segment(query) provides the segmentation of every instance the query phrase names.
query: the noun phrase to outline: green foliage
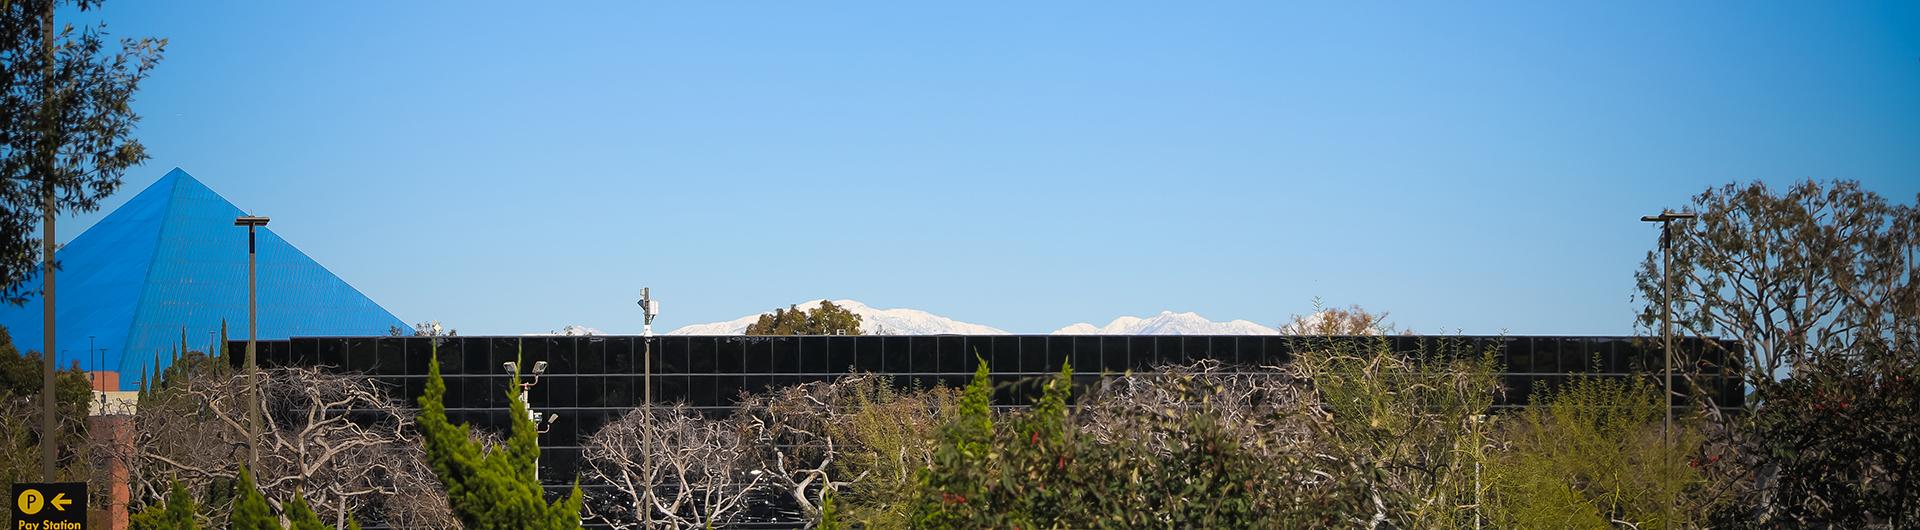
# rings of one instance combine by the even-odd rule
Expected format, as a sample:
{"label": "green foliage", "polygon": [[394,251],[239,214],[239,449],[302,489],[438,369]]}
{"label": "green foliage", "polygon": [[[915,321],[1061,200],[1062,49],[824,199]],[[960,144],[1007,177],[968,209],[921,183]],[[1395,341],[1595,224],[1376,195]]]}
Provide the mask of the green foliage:
{"label": "green foliage", "polygon": [[[104,23],[77,31],[69,24],[49,32],[54,3],[72,3],[71,13],[99,9],[100,0],[82,0],[71,2],[0,2],[0,95],[0,156],[0,209],[0,301],[20,305],[28,294],[23,283],[40,272],[43,253],[37,230],[51,192],[55,213],[89,212],[118,188],[125,170],[147,159],[143,146],[131,136],[139,118],[130,105],[139,84],[159,60],[166,43],[165,39],[122,39],[117,47],[108,48]],[[96,13],[78,17],[97,19]]]}
{"label": "green foliage", "polygon": [[164,505],[150,505],[141,511],[130,516],[130,530],[199,530],[200,526],[196,516],[193,497],[181,483],[173,482]]}
{"label": "green foliage", "polygon": [[[1703,511],[1699,473],[1689,463],[1704,438],[1691,421],[1678,422],[1673,434],[1673,450],[1666,450],[1660,433],[1664,414],[1660,390],[1644,381],[1583,376],[1556,390],[1539,389],[1527,409],[1503,420],[1500,431],[1506,446],[1485,467],[1486,496],[1484,512],[1497,524],[1511,528],[1614,528],[1620,524],[1641,528],[1693,527]],[[1673,519],[1668,519],[1669,506],[1676,506]]]}
{"label": "green foliage", "polygon": [[[1104,427],[1081,423],[1088,420],[1067,405],[1073,393],[1071,365],[1066,365],[1046,382],[1032,408],[994,423],[987,414],[987,378],[982,370],[964,393],[958,412],[940,430],[940,448],[931,466],[922,475],[913,513],[916,528],[1265,528],[1337,526],[1360,507],[1361,481],[1309,472],[1314,457],[1304,452],[1289,454],[1265,445],[1254,447],[1222,426],[1222,417],[1210,408],[1112,403],[1100,420],[1119,422]],[[1197,392],[1185,395],[1201,402],[1208,398]],[[978,440],[982,428],[989,434],[984,445]]]}
{"label": "green foliage", "polygon": [[1765,510],[1755,510],[1753,504],[1728,506],[1718,517],[1721,527],[1813,528],[1862,528],[1920,524],[1920,366],[1910,354],[1903,359],[1850,368],[1830,365],[1814,366],[1760,393],[1765,402],[1752,417],[1753,451],[1769,465],[1775,489]]}
{"label": "green foliage", "polygon": [[418,401],[421,407],[418,424],[424,436],[428,461],[446,486],[451,508],[466,530],[515,530],[576,529],[581,527],[581,492],[577,484],[567,497],[550,504],[544,501],[536,476],[536,462],[539,451],[536,428],[528,417],[528,405],[521,401],[518,391],[519,373],[514,374],[507,392],[511,405],[512,429],[505,443],[488,451],[472,438],[469,424],[452,425],[446,417],[444,401],[446,387],[440,373],[435,344],[427,387]]}
{"label": "green foliage", "polygon": [[777,309],[772,313],[764,314],[745,331],[745,335],[862,335],[861,317],[844,308],[824,299],[819,306],[809,311],[803,311],[794,306],[784,309]]}
{"label": "green foliage", "polygon": [[[40,397],[43,382],[44,360],[36,350],[20,354],[4,327],[0,327],[0,483],[37,482],[41,480],[39,461],[41,453],[42,413]],[[90,478],[87,421],[92,394],[86,374],[75,364],[56,373],[56,415],[59,432],[60,449],[56,458],[56,481],[85,481]],[[11,512],[13,503],[0,503],[0,518]]]}
{"label": "green foliage", "polygon": [[1098,389],[1084,400],[1075,483],[1091,485],[1078,502],[1083,509],[1077,526],[1104,528],[1328,528],[1356,526],[1356,514],[1367,508],[1366,481],[1351,465],[1331,458],[1313,430],[1322,413],[1309,388],[1287,371],[1226,372],[1218,363],[1204,362],[1186,367],[1164,367],[1147,374],[1129,374]]}
{"label": "green foliage", "polygon": [[330,530],[329,526],[322,523],[306,501],[303,495],[296,493],[293,501],[288,504],[285,513],[288,523],[287,530]]}
{"label": "green foliage", "polygon": [[815,526],[815,530],[846,530],[847,526],[842,520],[841,511],[835,499],[835,495],[830,492],[822,492],[821,511],[820,519]]}
{"label": "green foliage", "polygon": [[925,469],[936,446],[937,431],[944,416],[952,412],[958,391],[950,388],[895,390],[878,376],[848,377],[841,382],[854,403],[841,420],[827,423],[841,455],[834,461],[840,477],[860,477],[832,496],[838,519],[845,524],[872,530],[908,528],[915,494],[915,482],[920,471]]}
{"label": "green foliage", "polygon": [[229,530],[283,530],[278,517],[271,513],[271,509],[255,484],[250,472],[243,467],[240,474],[240,479],[234,490],[235,499],[233,508],[229,516]]}
{"label": "green foliage", "polygon": [[1637,288],[1645,304],[1637,317],[1640,325],[1658,335],[1667,300],[1672,300],[1673,331],[1678,335],[1736,338],[1742,346],[1732,353],[1740,362],[1722,368],[1744,377],[1752,389],[1761,390],[1797,367],[1831,358],[1843,362],[1876,352],[1914,349],[1920,341],[1920,269],[1920,210],[1913,205],[1898,205],[1850,180],[1824,182],[1806,180],[1778,190],[1761,181],[1710,188],[1692,198],[1691,208],[1698,216],[1696,220],[1675,222],[1670,236],[1672,260],[1671,293],[1660,247],[1650,249],[1636,275]]}
{"label": "green foliage", "polygon": [[919,528],[985,527],[967,523],[985,509],[978,506],[984,502],[987,485],[976,466],[989,458],[993,424],[991,405],[992,386],[986,362],[977,357],[977,369],[970,383],[965,387],[953,417],[938,429],[938,446],[933,454],[932,465],[921,472],[917,482],[917,493],[912,513],[913,526]]}
{"label": "green foliage", "polygon": [[1312,380],[1331,419],[1322,429],[1330,451],[1361,466],[1374,495],[1380,498],[1380,517],[1393,526],[1405,528],[1465,528],[1472,524],[1471,506],[1475,500],[1474,473],[1488,439],[1478,420],[1487,413],[1501,389],[1495,352],[1469,352],[1443,339],[1414,352],[1394,353],[1385,339],[1361,342],[1305,337],[1296,343],[1296,365]]}
{"label": "green foliage", "polygon": [[[1920,207],[1894,203],[1853,181],[1806,181],[1777,189],[1759,181],[1709,188],[1690,200],[1697,220],[1675,223],[1670,234],[1672,265],[1666,268],[1660,247],[1651,249],[1635,276],[1644,305],[1638,321],[1648,331],[1662,327],[1665,306],[1671,301],[1673,331],[1678,335],[1726,337],[1740,344],[1723,366],[1689,360],[1678,363],[1685,381],[1721,375],[1739,376],[1748,384],[1747,410],[1715,423],[1701,470],[1715,489],[1729,492],[1712,523],[1723,528],[1907,527],[1920,520],[1920,492],[1915,486],[1916,427],[1913,382],[1920,346],[1920,309]],[[1697,399],[1719,397],[1696,391]]]}

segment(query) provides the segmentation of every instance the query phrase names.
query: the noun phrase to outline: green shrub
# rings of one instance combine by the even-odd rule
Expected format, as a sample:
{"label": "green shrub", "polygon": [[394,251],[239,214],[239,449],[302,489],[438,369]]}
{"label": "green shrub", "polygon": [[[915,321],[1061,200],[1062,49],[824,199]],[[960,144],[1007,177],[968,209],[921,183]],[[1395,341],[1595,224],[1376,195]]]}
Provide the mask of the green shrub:
{"label": "green shrub", "polygon": [[841,420],[827,424],[841,455],[834,461],[840,477],[861,477],[850,483],[843,483],[841,490],[833,494],[837,517],[842,521],[869,530],[905,529],[909,527],[917,474],[928,466],[936,444],[936,432],[943,416],[952,413],[958,390],[939,386],[931,389],[894,389],[881,378],[867,374],[849,377],[837,382],[849,396],[852,406]]}
{"label": "green shrub", "polygon": [[1361,342],[1309,337],[1297,341],[1295,366],[1313,384],[1329,416],[1319,431],[1328,452],[1359,467],[1357,472],[1368,480],[1369,494],[1378,498],[1369,521],[1400,528],[1465,528],[1473,526],[1476,470],[1483,461],[1488,438],[1481,420],[1501,392],[1495,351],[1468,351],[1448,339],[1432,340],[1413,352],[1393,352],[1387,339]]}
{"label": "green shrub", "polygon": [[[940,430],[940,445],[932,465],[922,473],[914,512],[918,528],[1133,528],[1318,527],[1346,525],[1360,508],[1363,482],[1351,473],[1314,472],[1341,467],[1316,460],[1302,444],[1282,444],[1229,423],[1246,421],[1250,401],[1285,401],[1286,406],[1267,410],[1292,422],[1306,421],[1299,403],[1271,395],[1238,395],[1230,407],[1211,407],[1208,400],[1227,399],[1225,393],[1209,393],[1211,374],[1169,374],[1201,384],[1167,386],[1168,393],[1097,393],[1097,413],[1087,414],[1067,406],[1072,393],[1070,364],[1048,380],[1032,408],[994,421],[987,404],[987,381],[983,365],[965,392],[960,409]],[[1160,382],[1127,376],[1134,387],[1150,387]],[[1294,425],[1261,417],[1260,425]],[[1301,432],[1288,427],[1280,436]]]}
{"label": "green shrub", "polygon": [[138,513],[132,515],[129,522],[131,530],[199,530],[200,526],[196,517],[194,500],[185,487],[177,482],[173,482],[164,505],[150,505]]}
{"label": "green shrub", "polygon": [[424,435],[428,460],[446,487],[451,508],[466,530],[525,530],[576,529],[581,527],[581,492],[577,483],[569,495],[550,504],[544,500],[536,475],[536,463],[539,453],[536,428],[528,417],[528,405],[521,400],[518,392],[519,376],[515,373],[508,388],[512,426],[509,438],[500,446],[488,451],[472,437],[470,425],[452,425],[447,420],[444,403],[445,383],[440,374],[435,345],[425,392],[418,400],[421,407],[418,424]]}
{"label": "green shrub", "polygon": [[1645,529],[1696,526],[1701,511],[1689,494],[1699,491],[1699,475],[1689,464],[1703,437],[1687,420],[1675,425],[1672,450],[1665,450],[1661,432],[1664,413],[1660,390],[1644,381],[1617,378],[1579,377],[1557,390],[1538,389],[1526,410],[1501,419],[1500,432],[1505,447],[1489,462],[1484,473],[1487,490],[1484,513],[1501,526],[1512,528],[1613,528],[1621,524]]}

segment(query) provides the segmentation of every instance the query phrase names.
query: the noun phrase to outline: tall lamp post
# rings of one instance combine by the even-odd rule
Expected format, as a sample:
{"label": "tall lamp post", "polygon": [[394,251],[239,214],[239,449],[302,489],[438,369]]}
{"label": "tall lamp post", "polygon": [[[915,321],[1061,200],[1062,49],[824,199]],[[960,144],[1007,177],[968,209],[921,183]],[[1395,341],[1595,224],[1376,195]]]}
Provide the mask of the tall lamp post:
{"label": "tall lamp post", "polygon": [[235,226],[246,226],[248,236],[248,339],[244,362],[244,369],[248,377],[249,388],[248,393],[249,465],[256,469],[258,468],[257,440],[259,436],[261,419],[260,412],[256,350],[257,332],[257,292],[256,288],[257,254],[256,232],[258,228],[268,225],[270,218],[263,216],[242,216],[235,219]]}
{"label": "tall lamp post", "polygon": [[[1671,321],[1672,278],[1671,269],[1672,257],[1671,246],[1673,221],[1694,219],[1696,214],[1689,212],[1664,211],[1658,215],[1642,216],[1642,222],[1657,222],[1661,224],[1661,235],[1660,244],[1662,255],[1662,328],[1664,361],[1665,415],[1662,428],[1663,454],[1663,467],[1670,467],[1672,454],[1671,427],[1673,420],[1673,368],[1674,360]],[[1666,526],[1671,528],[1673,507],[1670,499],[1667,508]]]}
{"label": "tall lamp post", "polygon": [[[558,412],[550,415],[533,410],[529,397],[530,389],[537,385],[539,378],[544,372],[548,366],[548,361],[536,361],[531,370],[533,376],[529,382],[519,383],[519,399],[527,408],[529,421],[535,425],[537,434],[545,434],[559,417]],[[518,375],[518,363],[513,361],[503,362],[503,369],[510,374]],[[539,479],[539,456],[536,451],[535,458],[534,479],[537,486]]]}
{"label": "tall lamp post", "polygon": [[[650,297],[650,288],[643,287],[640,300],[636,303],[643,309],[643,401],[649,420],[652,421],[651,376],[651,339],[653,335],[651,325],[659,310],[659,302]],[[651,429],[643,429],[643,445],[646,449],[643,453],[643,469],[647,469],[651,473],[651,456],[653,448],[651,444]],[[648,509],[643,510],[643,524],[647,527],[651,527],[651,504]],[[649,483],[649,496],[652,492],[652,485]]]}

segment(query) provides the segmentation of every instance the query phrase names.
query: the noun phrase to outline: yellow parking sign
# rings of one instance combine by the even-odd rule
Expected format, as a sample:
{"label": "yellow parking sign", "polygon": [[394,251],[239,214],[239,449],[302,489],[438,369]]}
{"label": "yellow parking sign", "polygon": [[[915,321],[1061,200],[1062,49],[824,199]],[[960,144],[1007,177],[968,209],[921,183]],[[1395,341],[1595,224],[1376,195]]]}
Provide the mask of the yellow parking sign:
{"label": "yellow parking sign", "polygon": [[13,485],[13,498],[11,530],[86,530],[86,483],[17,483]]}

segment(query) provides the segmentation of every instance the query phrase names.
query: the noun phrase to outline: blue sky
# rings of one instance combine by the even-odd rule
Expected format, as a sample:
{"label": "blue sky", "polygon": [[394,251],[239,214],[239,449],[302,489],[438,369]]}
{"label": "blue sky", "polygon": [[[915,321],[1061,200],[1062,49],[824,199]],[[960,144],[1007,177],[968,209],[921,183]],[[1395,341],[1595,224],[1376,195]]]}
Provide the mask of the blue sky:
{"label": "blue sky", "polygon": [[[1389,311],[1404,328],[1475,333],[1630,334],[1633,272],[1656,233],[1636,220],[1714,184],[1847,177],[1903,203],[1920,194],[1920,6],[1912,3],[1374,3],[964,2],[951,4],[786,2],[588,3],[543,10],[526,3],[117,2],[100,12],[114,34],[169,37],[168,55],[136,101],[152,161],[132,171],[108,210],[178,165],[244,208],[273,217],[275,230],[407,321],[441,320],[468,334],[544,331],[578,323],[611,332],[638,332],[637,290],[649,285],[664,304],[660,328],[724,319],[818,297],[855,298],[880,307],[913,307],[1023,333],[1168,309],[1273,325],[1321,300]],[[97,212],[64,221],[67,238],[101,217]]]}

